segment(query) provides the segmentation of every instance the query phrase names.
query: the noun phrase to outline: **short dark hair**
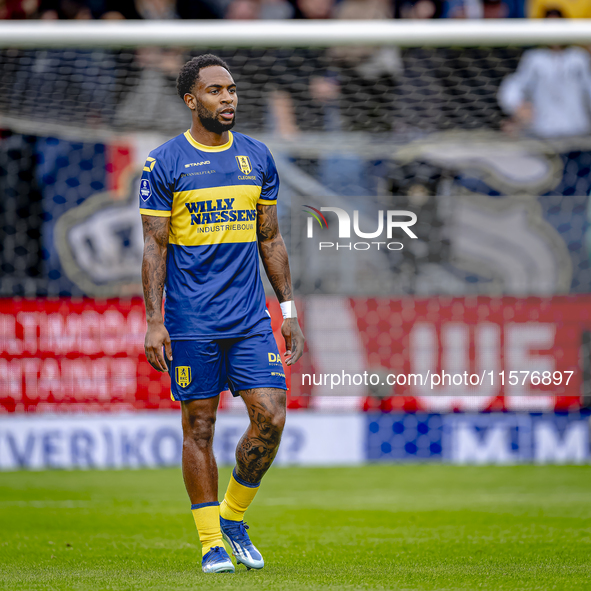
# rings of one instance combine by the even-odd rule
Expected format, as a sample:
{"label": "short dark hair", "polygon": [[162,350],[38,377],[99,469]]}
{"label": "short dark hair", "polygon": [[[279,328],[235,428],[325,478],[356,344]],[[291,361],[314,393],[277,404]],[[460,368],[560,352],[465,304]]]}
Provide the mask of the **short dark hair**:
{"label": "short dark hair", "polygon": [[564,18],[564,15],[560,9],[556,8],[548,8],[545,13],[544,18]]}
{"label": "short dark hair", "polygon": [[191,92],[191,90],[198,79],[200,70],[210,66],[221,66],[231,73],[227,64],[220,58],[212,54],[205,54],[193,58],[184,64],[181,69],[178,76],[176,85],[178,94],[183,101],[184,95]]}

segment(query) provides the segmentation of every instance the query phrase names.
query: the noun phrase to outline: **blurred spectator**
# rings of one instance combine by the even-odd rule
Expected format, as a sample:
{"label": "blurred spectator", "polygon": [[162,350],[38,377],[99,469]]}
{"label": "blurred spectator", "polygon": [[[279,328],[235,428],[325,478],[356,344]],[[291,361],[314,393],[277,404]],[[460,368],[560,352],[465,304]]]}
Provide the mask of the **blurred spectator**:
{"label": "blurred spectator", "polygon": [[313,19],[315,20],[332,18],[333,14],[333,10],[336,3],[335,0],[294,0],[294,18],[299,19]]}
{"label": "blurred spectator", "polygon": [[[356,47],[349,46],[332,48],[327,51],[330,62],[336,67],[341,95],[341,111],[348,129],[356,130],[389,131],[392,126],[393,95],[392,91],[396,80],[402,70],[402,63],[399,49],[395,47]],[[372,20],[392,18],[391,5],[383,0],[344,0],[334,8],[334,18],[346,20]]]}
{"label": "blurred spectator", "polygon": [[293,18],[295,12],[293,6],[286,0],[263,0],[261,4],[260,18],[265,19],[274,20],[289,19]]}
{"label": "blurred spectator", "polygon": [[146,19],[151,20],[155,19],[162,20],[178,18],[174,0],[88,0],[92,9],[93,15],[107,20],[127,19],[131,20],[140,19]]}
{"label": "blurred spectator", "polygon": [[39,9],[41,19],[48,20],[62,19],[67,20],[87,20],[92,19],[92,13],[89,7],[83,2],[75,0],[42,0]]}
{"label": "blurred spectator", "polygon": [[264,20],[280,20],[292,18],[294,14],[294,7],[286,0],[232,0],[225,11],[225,18],[229,20],[255,20],[259,19]]}
{"label": "blurred spectator", "polygon": [[[419,47],[404,49],[404,62],[399,52],[397,70],[392,72],[396,82],[393,88],[392,102],[394,109],[395,125],[396,131],[412,133],[418,129],[427,130],[433,129],[433,122],[438,120],[441,112],[441,104],[444,91],[437,73],[437,59],[432,49]],[[441,18],[443,11],[443,0],[400,0],[395,6],[396,18],[420,20],[428,20]]]}
{"label": "blurred spectator", "polygon": [[[117,53],[112,51],[97,49],[50,49],[46,50],[22,50],[19,68],[2,71],[2,80],[10,108],[21,116],[30,116],[34,111],[38,116],[54,122],[74,124],[83,123],[91,126],[112,121],[117,91]],[[88,20],[94,18],[89,3],[81,0],[23,0],[20,6],[29,6],[28,10],[37,10],[29,15],[46,20]]]}
{"label": "blurred spectator", "polygon": [[591,18],[591,2],[588,0],[529,0],[527,10],[527,16],[530,18],[546,18],[550,13],[558,14],[566,18]]}
{"label": "blurred spectator", "polygon": [[130,126],[142,129],[151,129],[155,127],[162,129],[180,129],[185,125],[186,119],[185,105],[178,99],[176,91],[176,78],[180,69],[184,62],[184,55],[182,51],[174,49],[148,48],[139,48],[136,53],[135,65],[140,68],[139,77],[135,86],[130,89],[122,103],[118,106],[115,122],[117,126]]}
{"label": "blurred spectator", "polygon": [[[43,19],[81,19],[100,18],[106,20],[134,20],[138,19],[155,20],[167,20],[180,18],[189,19],[215,19],[223,17],[223,4],[218,0],[8,0],[12,9],[11,14],[17,14],[16,6],[27,6],[30,14],[31,9]],[[9,18],[27,18],[28,16],[12,16]],[[41,3],[37,10],[37,3]],[[20,13],[25,9],[21,8]],[[0,15],[2,10],[0,5]]]}
{"label": "blurred spectator", "polygon": [[107,11],[100,15],[100,19],[105,20],[125,20],[125,18],[121,12],[117,11]]}
{"label": "blurred spectator", "polygon": [[[284,79],[291,78],[286,86],[279,84],[272,97],[271,106],[275,130],[282,135],[296,134],[301,128],[319,132],[364,131],[378,132],[392,130],[393,92],[395,78],[402,68],[399,50],[395,48],[357,47],[333,47],[317,54],[316,58],[303,60],[300,68],[291,71]],[[328,154],[318,161],[317,174],[324,186],[338,194],[355,196],[369,194],[366,164],[352,150],[352,154],[340,153]],[[328,18],[331,14],[334,18],[352,20],[384,19],[393,17],[390,2],[383,0],[344,0],[336,5],[330,0],[315,3],[308,0],[297,0],[298,18]]]}
{"label": "blurred spectator", "polygon": [[135,7],[142,19],[155,20],[166,20],[178,18],[175,0],[135,0]]}
{"label": "blurred spectator", "polygon": [[[377,131],[389,131],[392,127],[393,96],[392,91],[396,78],[403,69],[399,49],[390,47],[379,48],[346,46],[331,48],[310,59],[303,59],[300,67],[295,69],[290,65],[291,73],[283,76],[288,85],[280,83],[271,103],[277,132],[286,135],[296,133],[299,127],[320,131],[360,130]],[[334,7],[331,0],[323,0],[319,4],[298,0],[297,6],[301,18],[326,16],[331,12],[336,19],[359,20],[392,18],[391,6],[386,0],[344,0]],[[317,114],[312,123],[309,119],[311,111]],[[298,117],[299,112],[305,112],[308,120]],[[305,103],[305,109],[300,109],[299,103]]]}
{"label": "blurred spectator", "polygon": [[483,0],[483,18],[488,19],[496,19],[507,18],[509,15],[509,7],[504,1],[500,0]]}
{"label": "blurred spectator", "polygon": [[416,293],[416,282],[421,270],[425,271],[427,267],[448,262],[450,254],[450,243],[445,226],[441,200],[438,196],[439,188],[445,177],[444,170],[418,159],[406,164],[392,162],[386,175],[392,197],[392,203],[396,208],[414,213],[417,217],[417,223],[412,227],[417,239],[397,253],[388,252],[391,268],[406,275],[410,293]]}
{"label": "blurred spectator", "polygon": [[523,18],[525,10],[524,5],[525,0],[446,0],[443,10],[442,18],[478,19],[482,18],[489,19],[516,18]]}
{"label": "blurred spectator", "polygon": [[223,18],[224,6],[222,3],[217,0],[177,0],[176,5],[176,12],[181,19],[218,19]]}
{"label": "blurred spectator", "polygon": [[432,19],[441,18],[443,10],[443,5],[442,0],[402,0],[402,2],[397,2],[395,9],[395,17],[405,19]]}
{"label": "blurred spectator", "polygon": [[39,0],[0,0],[0,20],[14,20],[31,18],[37,15],[39,4]]}
{"label": "blurred spectator", "polygon": [[[529,131],[540,137],[552,137],[586,135],[591,133],[591,60],[588,52],[580,47],[569,47],[565,48],[555,46],[525,51],[516,72],[504,79],[499,89],[498,100],[502,110],[513,117],[506,127],[507,131]],[[553,13],[558,11],[548,11],[547,17],[561,16]]]}
{"label": "blurred spectator", "polygon": [[447,0],[443,15],[445,18],[462,19],[478,19],[482,18],[484,14],[483,5],[481,0]]}
{"label": "blurred spectator", "polygon": [[[86,125],[105,124],[111,122],[117,95],[118,79],[120,71],[116,53],[108,50],[74,49],[63,50],[49,49],[47,50],[21,50],[13,54],[13,59],[6,62],[0,74],[3,97],[3,110],[17,116],[38,118],[53,123],[76,125],[81,123]],[[10,67],[11,62],[18,63],[18,68]],[[55,17],[49,12],[50,18]]]}
{"label": "blurred spectator", "polygon": [[286,0],[232,0],[225,11],[225,18],[229,20],[253,20],[262,19],[279,20],[292,18],[294,11],[293,6]]}
{"label": "blurred spectator", "polygon": [[228,7],[225,14],[225,18],[229,20],[255,20],[259,18],[260,6],[259,2],[256,0],[233,0]]}

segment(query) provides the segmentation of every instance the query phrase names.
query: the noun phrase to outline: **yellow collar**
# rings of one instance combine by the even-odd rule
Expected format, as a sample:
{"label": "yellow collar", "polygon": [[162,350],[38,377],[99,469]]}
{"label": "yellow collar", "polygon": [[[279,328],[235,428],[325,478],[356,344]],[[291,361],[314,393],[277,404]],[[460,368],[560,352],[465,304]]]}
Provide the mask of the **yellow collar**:
{"label": "yellow collar", "polygon": [[231,131],[229,131],[229,138],[228,142],[222,145],[218,146],[209,146],[199,143],[194,139],[189,130],[187,130],[184,135],[190,144],[197,149],[201,151],[210,152],[217,152],[224,151],[228,149],[232,146],[233,142],[233,135]]}

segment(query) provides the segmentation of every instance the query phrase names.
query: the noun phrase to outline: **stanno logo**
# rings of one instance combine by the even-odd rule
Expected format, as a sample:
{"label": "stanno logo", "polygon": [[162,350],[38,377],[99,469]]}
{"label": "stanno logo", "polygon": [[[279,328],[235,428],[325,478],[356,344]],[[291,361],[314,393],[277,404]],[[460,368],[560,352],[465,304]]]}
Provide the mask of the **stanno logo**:
{"label": "stanno logo", "polygon": [[[360,229],[359,210],[353,210],[353,231],[356,236],[365,239],[379,239],[383,233],[385,225],[387,239],[392,239],[394,229],[401,229],[410,239],[418,239],[410,227],[416,224],[417,220],[416,214],[410,211],[402,210],[386,210],[386,224],[384,224],[384,210],[379,210],[378,215],[378,221],[377,230],[370,232],[365,232]],[[336,207],[323,207],[319,210],[310,206],[303,206],[306,213],[313,217],[307,217],[307,238],[313,238],[314,219],[319,223],[321,229],[328,228],[328,223],[322,212],[331,212],[337,215],[338,223],[338,239],[351,238],[351,217],[344,209]],[[343,244],[330,242],[319,242],[319,250],[332,248],[353,250],[369,250],[373,246],[380,250],[380,245],[390,250],[402,250],[404,246],[401,242],[371,241],[373,242],[359,242]]]}
{"label": "stanno logo", "polygon": [[185,168],[195,167],[204,165],[209,164],[210,164],[210,161],[208,160],[206,161],[201,161],[201,162],[185,164]]}
{"label": "stanno logo", "polygon": [[143,168],[143,171],[148,172],[152,172],[156,163],[156,159],[152,158],[153,157],[148,157]]}
{"label": "stanno logo", "polygon": [[243,155],[237,155],[236,158],[238,165],[239,168],[244,175],[248,175],[252,170],[251,162],[250,161],[248,157]]}
{"label": "stanno logo", "polygon": [[176,380],[177,384],[184,388],[186,388],[191,382],[191,368],[188,366],[177,366],[176,369]]}

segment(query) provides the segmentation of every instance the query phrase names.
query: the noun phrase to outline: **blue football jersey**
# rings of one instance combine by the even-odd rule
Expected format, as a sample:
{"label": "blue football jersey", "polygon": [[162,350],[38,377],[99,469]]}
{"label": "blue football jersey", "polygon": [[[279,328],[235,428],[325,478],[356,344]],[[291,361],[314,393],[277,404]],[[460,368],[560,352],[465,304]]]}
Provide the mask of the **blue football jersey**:
{"label": "blue football jersey", "polygon": [[151,152],[144,166],[139,191],[140,212],[145,215],[170,217],[165,306],[165,325],[172,339],[206,339],[244,336],[267,327],[270,321],[260,274],[257,241],[257,204],[276,204],[279,182],[275,163],[267,147],[260,142],[242,134],[229,132],[229,142],[217,147],[198,144],[188,131],[159,146]]}

